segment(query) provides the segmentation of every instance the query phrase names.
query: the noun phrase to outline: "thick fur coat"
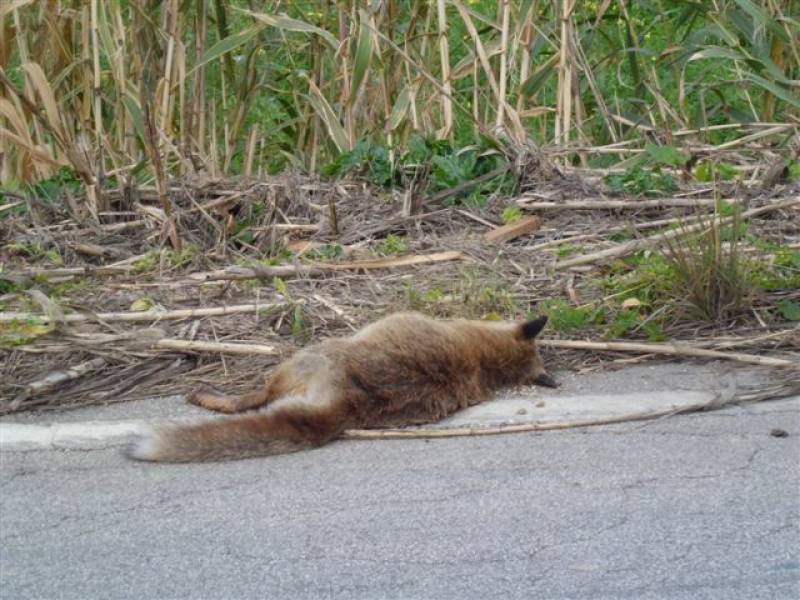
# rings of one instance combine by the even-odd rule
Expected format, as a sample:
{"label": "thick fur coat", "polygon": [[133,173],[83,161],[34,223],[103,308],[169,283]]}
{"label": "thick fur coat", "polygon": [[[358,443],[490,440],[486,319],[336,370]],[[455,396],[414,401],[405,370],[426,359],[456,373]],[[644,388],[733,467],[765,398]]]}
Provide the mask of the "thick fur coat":
{"label": "thick fur coat", "polygon": [[463,320],[437,321],[416,313],[397,313],[371,324],[350,337],[330,339],[305,348],[280,365],[263,388],[235,399],[207,391],[191,394],[189,401],[212,410],[229,413],[241,412],[266,406],[262,412],[186,425],[173,425],[156,428],[137,441],[128,454],[134,459],[162,462],[185,462],[227,460],[287,453],[326,444],[351,428],[383,428],[433,422],[489,398],[498,388],[531,383],[554,385],[545,370],[534,339],[546,324],[546,316],[523,323],[493,323]]}

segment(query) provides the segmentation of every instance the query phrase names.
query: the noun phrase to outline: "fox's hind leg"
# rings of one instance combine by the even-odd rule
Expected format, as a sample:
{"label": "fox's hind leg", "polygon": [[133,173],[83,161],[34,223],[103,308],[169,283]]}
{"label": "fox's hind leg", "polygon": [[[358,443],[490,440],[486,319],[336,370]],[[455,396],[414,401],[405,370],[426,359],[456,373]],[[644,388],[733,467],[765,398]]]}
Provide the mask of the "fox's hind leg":
{"label": "fox's hind leg", "polygon": [[236,413],[257,408],[267,403],[270,399],[266,386],[261,389],[236,397],[233,397],[222,394],[209,389],[202,389],[191,393],[187,398],[188,402],[213,411],[228,413]]}
{"label": "fox's hind leg", "polygon": [[198,390],[190,394],[187,398],[188,402],[205,408],[209,410],[226,413],[237,413],[258,408],[287,395],[302,395],[305,391],[305,383],[294,376],[292,369],[282,366],[277,369],[269,381],[261,388],[237,397],[228,396],[211,390],[205,389]]}

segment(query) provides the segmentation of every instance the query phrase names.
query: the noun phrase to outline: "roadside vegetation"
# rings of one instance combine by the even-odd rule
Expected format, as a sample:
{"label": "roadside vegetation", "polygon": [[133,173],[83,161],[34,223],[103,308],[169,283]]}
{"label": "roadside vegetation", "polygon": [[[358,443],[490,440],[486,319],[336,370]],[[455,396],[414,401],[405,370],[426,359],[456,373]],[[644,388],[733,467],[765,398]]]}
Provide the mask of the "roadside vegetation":
{"label": "roadside vegetation", "polygon": [[[552,337],[665,342],[737,335],[770,342],[735,342],[755,349],[797,352],[800,292],[800,0],[491,0],[263,0],[15,0],[0,3],[0,345],[8,354],[9,396],[44,367],[32,358],[119,342],[111,361],[119,374],[144,355],[137,344],[153,335],[184,339],[254,341],[266,330],[292,349],[310,339],[316,327],[340,334],[391,310],[412,308],[438,316],[499,320],[546,312]],[[243,298],[258,305],[249,316],[203,317],[191,326],[154,322],[144,331],[121,332],[111,323],[165,313],[177,306],[233,303],[246,310]],[[150,367],[166,381],[183,368],[200,381],[216,368],[228,375],[231,359],[192,366],[157,354]],[[101,330],[76,331],[63,316],[104,314]]]}

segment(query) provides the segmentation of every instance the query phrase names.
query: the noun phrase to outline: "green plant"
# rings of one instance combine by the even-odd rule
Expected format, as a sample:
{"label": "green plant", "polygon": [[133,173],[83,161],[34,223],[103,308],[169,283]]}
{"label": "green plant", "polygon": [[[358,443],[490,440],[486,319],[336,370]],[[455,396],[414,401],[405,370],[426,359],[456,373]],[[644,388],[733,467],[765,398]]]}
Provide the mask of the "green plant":
{"label": "green plant", "polygon": [[670,174],[662,172],[660,167],[646,168],[638,165],[629,169],[624,174],[611,174],[603,178],[611,193],[626,193],[639,196],[646,195],[658,195],[675,192],[678,188],[677,182]]}
{"label": "green plant", "polygon": [[595,308],[591,306],[583,306],[577,307],[570,304],[566,301],[562,299],[557,298],[545,301],[541,306],[541,312],[548,315],[548,324],[553,330],[561,332],[568,332],[573,330],[580,329],[602,322],[605,318],[605,310],[602,308]]}
{"label": "green plant", "polygon": [[134,261],[131,266],[131,274],[141,274],[153,271],[158,266],[160,261],[161,253],[159,250],[150,250],[143,256]]}
{"label": "green plant", "polygon": [[787,321],[800,321],[800,303],[786,299],[779,302],[777,306],[780,315]]}
{"label": "green plant", "polygon": [[408,244],[403,237],[393,234],[389,234],[381,243],[377,249],[377,253],[382,256],[398,254],[402,254],[408,251]]}
{"label": "green plant", "polygon": [[738,175],[738,171],[732,166],[724,162],[708,161],[703,161],[697,165],[694,170],[694,177],[699,182],[710,182],[715,180],[726,181],[732,180]]}
{"label": "green plant", "polygon": [[510,206],[503,209],[501,216],[504,224],[510,224],[518,221],[522,218],[522,213],[520,208],[516,206]]}
{"label": "green plant", "polygon": [[190,263],[200,252],[200,248],[194,244],[187,244],[182,248],[180,252],[170,251],[168,253],[167,258],[171,266],[178,268]]}
{"label": "green plant", "polygon": [[0,347],[12,347],[26,344],[31,342],[36,338],[51,332],[55,327],[51,324],[45,324],[39,319],[34,318],[25,320],[14,320],[6,322],[0,322]]}
{"label": "green plant", "polygon": [[342,246],[336,242],[332,244],[325,244],[313,249],[306,253],[309,258],[331,260],[337,259],[341,258],[344,254]]}
{"label": "green plant", "polygon": [[726,240],[723,235],[724,229],[716,216],[711,223],[698,232],[685,232],[668,243],[664,255],[673,271],[672,290],[674,298],[684,300],[694,315],[704,320],[720,323],[727,322],[741,314],[749,295],[749,289],[746,265],[741,256],[739,248],[741,236],[740,221],[736,217]]}

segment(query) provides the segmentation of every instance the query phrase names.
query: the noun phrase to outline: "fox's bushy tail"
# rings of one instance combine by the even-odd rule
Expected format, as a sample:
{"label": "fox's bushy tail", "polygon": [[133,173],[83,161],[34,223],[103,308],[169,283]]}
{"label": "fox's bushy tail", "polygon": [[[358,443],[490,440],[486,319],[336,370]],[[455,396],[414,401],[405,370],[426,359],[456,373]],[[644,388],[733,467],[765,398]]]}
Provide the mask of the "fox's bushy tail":
{"label": "fox's bushy tail", "polygon": [[268,411],[264,414],[218,419],[186,425],[169,425],[156,428],[145,434],[128,449],[128,457],[138,460],[160,462],[200,462],[234,460],[243,458],[284,454],[320,446],[339,436],[344,429],[342,418],[333,411],[310,408],[287,408]]}

